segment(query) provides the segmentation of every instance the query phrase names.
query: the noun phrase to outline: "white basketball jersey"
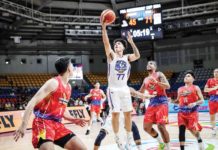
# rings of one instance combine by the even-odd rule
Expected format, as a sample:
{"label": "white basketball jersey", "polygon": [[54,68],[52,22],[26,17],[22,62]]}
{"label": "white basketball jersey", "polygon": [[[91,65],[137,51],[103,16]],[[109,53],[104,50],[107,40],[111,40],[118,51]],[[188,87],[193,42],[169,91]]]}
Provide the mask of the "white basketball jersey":
{"label": "white basketball jersey", "polygon": [[115,55],[114,59],[109,63],[108,64],[108,87],[113,87],[118,88],[123,86],[127,86],[127,82],[130,74],[130,70],[131,68],[130,64],[128,60],[128,55],[125,55],[121,58]]}

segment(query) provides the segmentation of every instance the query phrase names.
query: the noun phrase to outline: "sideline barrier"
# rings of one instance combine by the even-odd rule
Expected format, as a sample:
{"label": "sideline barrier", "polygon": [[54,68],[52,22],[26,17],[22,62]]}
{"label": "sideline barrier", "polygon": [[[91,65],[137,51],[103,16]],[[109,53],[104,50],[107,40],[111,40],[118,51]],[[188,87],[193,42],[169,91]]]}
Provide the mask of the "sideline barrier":
{"label": "sideline barrier", "polygon": [[[209,112],[208,100],[205,100],[203,104],[199,106],[198,111],[201,112]],[[177,113],[178,111],[178,106],[171,103],[169,103],[169,113]]]}
{"label": "sideline barrier", "polygon": [[[24,114],[24,110],[20,111],[14,111],[0,112],[0,133],[15,131],[20,125],[22,121],[22,118]],[[89,120],[90,118],[86,109],[84,106],[80,106],[82,107],[67,107],[67,108],[72,116],[76,118],[82,118],[86,120]],[[32,128],[32,122],[34,118],[34,115],[32,114],[29,120],[27,128],[29,129]],[[68,121],[63,119],[62,123],[72,123]]]}

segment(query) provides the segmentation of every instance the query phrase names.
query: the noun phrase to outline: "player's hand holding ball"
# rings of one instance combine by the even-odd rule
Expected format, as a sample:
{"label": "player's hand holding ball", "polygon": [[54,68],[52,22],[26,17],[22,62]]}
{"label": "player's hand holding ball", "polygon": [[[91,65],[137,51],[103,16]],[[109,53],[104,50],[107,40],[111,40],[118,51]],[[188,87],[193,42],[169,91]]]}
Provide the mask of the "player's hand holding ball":
{"label": "player's hand holding ball", "polygon": [[116,16],[113,10],[109,9],[104,10],[101,14],[100,19],[100,21],[103,27],[107,27],[105,26],[111,24],[115,21],[116,17]]}

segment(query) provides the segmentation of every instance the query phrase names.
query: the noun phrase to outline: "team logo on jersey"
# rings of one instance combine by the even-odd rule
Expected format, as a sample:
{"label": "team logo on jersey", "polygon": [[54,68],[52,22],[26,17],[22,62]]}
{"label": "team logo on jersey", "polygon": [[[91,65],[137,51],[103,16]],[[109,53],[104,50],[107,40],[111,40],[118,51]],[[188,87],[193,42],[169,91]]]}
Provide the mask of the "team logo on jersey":
{"label": "team logo on jersey", "polygon": [[191,91],[187,90],[185,90],[181,92],[181,96],[187,96],[191,94]]}
{"label": "team logo on jersey", "polygon": [[148,88],[151,90],[155,90],[156,88],[154,87],[157,87],[153,84],[148,84]]}
{"label": "team logo on jersey", "polygon": [[127,70],[127,63],[126,62],[122,60],[118,60],[117,62],[116,60],[115,70],[119,72],[120,73],[122,73]]}
{"label": "team logo on jersey", "polygon": [[61,98],[59,98],[59,102],[66,105],[68,104],[68,100],[65,98],[67,98],[65,93],[63,93],[63,97]]}

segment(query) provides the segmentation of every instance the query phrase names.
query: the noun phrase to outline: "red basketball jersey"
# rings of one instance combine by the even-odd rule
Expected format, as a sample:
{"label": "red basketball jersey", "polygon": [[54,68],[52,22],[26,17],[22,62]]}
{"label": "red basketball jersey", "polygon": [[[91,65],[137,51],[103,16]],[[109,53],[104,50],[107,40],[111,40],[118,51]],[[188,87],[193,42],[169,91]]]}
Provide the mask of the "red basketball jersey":
{"label": "red basketball jersey", "polygon": [[58,81],[58,85],[57,89],[53,92],[52,92],[45,98],[37,104],[34,108],[34,112],[35,116],[41,118],[50,120],[59,121],[60,122],[64,112],[66,108],[71,95],[71,86],[68,84],[65,88],[62,83],[60,76],[53,78]]}
{"label": "red basketball jersey", "polygon": [[[156,83],[154,83],[151,79],[150,81],[150,77],[146,77],[144,80],[143,85],[144,83],[144,89],[148,91],[150,95],[151,94],[157,94],[157,96],[166,96],[166,92],[164,88],[163,88],[159,85]],[[160,82],[159,76],[157,72],[156,72],[151,75],[154,79],[155,79]]]}
{"label": "red basketball jersey", "polygon": [[[206,84],[208,87],[208,88],[212,88],[218,85],[218,80],[214,78],[210,78],[210,80],[209,78]],[[218,95],[218,89],[216,90],[212,90],[214,91],[209,92],[209,95]]]}
{"label": "red basketball jersey", "polygon": [[91,88],[90,93],[92,96],[91,95],[91,100],[101,100],[102,98],[102,96],[101,89],[92,89]]}
{"label": "red basketball jersey", "polygon": [[182,106],[186,106],[191,103],[196,102],[199,98],[197,92],[196,86],[194,85],[192,85],[188,87],[186,86],[181,87],[178,89],[179,101],[179,105]]}

